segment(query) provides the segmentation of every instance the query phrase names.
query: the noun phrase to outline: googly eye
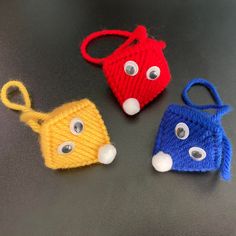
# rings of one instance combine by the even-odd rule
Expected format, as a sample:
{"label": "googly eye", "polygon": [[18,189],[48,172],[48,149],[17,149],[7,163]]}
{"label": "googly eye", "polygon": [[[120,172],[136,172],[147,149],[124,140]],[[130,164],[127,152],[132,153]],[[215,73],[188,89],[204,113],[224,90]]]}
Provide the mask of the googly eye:
{"label": "googly eye", "polygon": [[178,139],[184,140],[188,138],[189,134],[189,129],[187,125],[185,123],[181,122],[182,123],[178,123],[175,128],[175,134]]}
{"label": "googly eye", "polygon": [[68,141],[63,143],[58,146],[58,153],[61,154],[67,154],[73,151],[74,147],[75,146],[73,142]]}
{"label": "googly eye", "polygon": [[192,159],[196,161],[200,161],[206,158],[206,153],[202,148],[198,147],[193,147],[189,149],[189,154]]}
{"label": "googly eye", "polygon": [[130,76],[134,76],[138,73],[139,69],[137,63],[133,61],[127,61],[124,65],[124,70],[126,74]]}
{"label": "googly eye", "polygon": [[74,118],[71,122],[70,125],[70,129],[73,134],[76,135],[80,134],[83,130],[84,126],[82,121],[78,118]]}
{"label": "googly eye", "polygon": [[152,80],[157,80],[155,79],[159,78],[161,72],[160,68],[156,66],[153,66],[151,67],[147,70],[146,75],[147,79]]}

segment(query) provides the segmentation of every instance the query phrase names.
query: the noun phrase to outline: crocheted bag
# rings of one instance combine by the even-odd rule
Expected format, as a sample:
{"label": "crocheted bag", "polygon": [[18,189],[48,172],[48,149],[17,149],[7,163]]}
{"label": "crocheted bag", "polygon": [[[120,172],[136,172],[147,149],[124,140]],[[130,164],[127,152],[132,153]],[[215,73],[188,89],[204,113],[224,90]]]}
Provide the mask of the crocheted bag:
{"label": "crocheted bag", "polygon": [[[49,113],[43,113],[32,110],[29,95],[24,85],[18,81],[10,81],[4,85],[1,91],[1,100],[6,107],[22,112],[20,120],[28,125],[36,132],[40,134],[40,143],[46,166],[52,169],[64,169],[78,167],[100,162],[104,164],[110,164],[114,159],[116,155],[116,150],[114,146],[110,144],[110,139],[101,116],[93,103],[87,99],[84,99],[65,104],[55,109]],[[8,98],[8,90],[13,87],[18,88],[22,95],[25,104],[23,105],[11,102]]]}
{"label": "crocheted bag", "polygon": [[[145,26],[139,26],[132,32],[117,30],[106,30],[95,32],[86,37],[82,43],[81,48],[82,56],[88,61],[98,65],[102,65],[105,76],[113,92],[126,114],[133,115],[139,112],[145,105],[151,101],[167,87],[171,77],[168,65],[163,53],[163,50],[166,46],[165,42],[156,40],[148,37]],[[100,37],[109,36],[113,35],[127,38],[128,39],[110,55],[104,58],[94,58],[87,53],[87,47],[91,41]]]}
{"label": "crocheted bag", "polygon": [[[232,154],[231,145],[227,137],[221,124],[221,118],[230,111],[230,106],[223,104],[223,103],[215,87],[209,82],[203,79],[194,79],[187,84],[183,91],[182,96],[186,106],[176,105],[170,105],[167,109],[162,119],[157,136],[153,153],[152,164],[155,169],[160,172],[165,172],[170,170],[183,171],[197,171],[202,172],[220,170],[221,175],[224,180],[229,180]],[[215,104],[203,105],[196,105],[192,103],[187,94],[190,88],[195,85],[201,85],[206,87],[211,93],[215,101]],[[202,110],[214,109],[217,111],[213,115]]]}

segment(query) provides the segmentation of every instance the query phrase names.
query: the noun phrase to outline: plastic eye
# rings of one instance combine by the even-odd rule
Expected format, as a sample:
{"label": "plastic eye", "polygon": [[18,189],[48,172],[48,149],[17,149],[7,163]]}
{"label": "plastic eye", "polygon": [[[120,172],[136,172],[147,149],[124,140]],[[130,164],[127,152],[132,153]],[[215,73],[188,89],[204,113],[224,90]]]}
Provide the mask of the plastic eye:
{"label": "plastic eye", "polygon": [[78,118],[76,118],[72,120],[70,124],[70,129],[73,134],[76,135],[80,134],[83,130],[84,126],[82,121]]}
{"label": "plastic eye", "polygon": [[67,154],[73,151],[74,147],[74,143],[69,141],[65,142],[58,146],[58,153],[61,154]]}
{"label": "plastic eye", "polygon": [[153,66],[149,68],[146,73],[147,79],[151,80],[155,80],[155,79],[159,78],[161,72],[160,68],[156,66]]}
{"label": "plastic eye", "polygon": [[206,152],[201,148],[197,147],[193,147],[189,149],[189,154],[193,160],[198,161],[200,161],[206,158]]}
{"label": "plastic eye", "polygon": [[133,61],[127,61],[124,66],[124,70],[126,74],[130,76],[134,76],[138,73],[139,69],[137,63]]}
{"label": "plastic eye", "polygon": [[188,126],[184,123],[180,122],[182,123],[178,123],[175,128],[175,133],[177,138],[183,140],[187,139],[189,135],[189,130]]}

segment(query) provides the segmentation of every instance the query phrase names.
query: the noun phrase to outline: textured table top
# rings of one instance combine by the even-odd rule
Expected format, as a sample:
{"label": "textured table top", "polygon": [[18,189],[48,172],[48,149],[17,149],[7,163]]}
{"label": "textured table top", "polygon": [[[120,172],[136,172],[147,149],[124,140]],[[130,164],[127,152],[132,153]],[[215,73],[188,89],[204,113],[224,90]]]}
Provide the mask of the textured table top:
{"label": "textured table top", "polygon": [[[98,165],[65,171],[53,171],[44,167],[38,143],[38,136],[31,129],[19,122],[19,114],[8,110],[0,104],[0,235],[103,235],[131,235],[236,235],[236,159],[234,154],[232,170],[234,179],[229,183],[221,182],[216,173],[196,174],[170,172],[162,174],[156,173],[151,165],[151,158],[155,135],[163,113],[170,103],[182,103],[180,93],[189,80],[196,77],[204,77],[216,85],[224,102],[236,107],[235,93],[236,85],[236,33],[235,29],[236,15],[236,2],[232,0],[226,1],[199,1],[163,0],[129,1],[125,0],[113,1],[105,0],[89,1],[85,0],[17,1],[0,0],[0,86],[10,79],[22,80],[28,88],[33,100],[33,108],[46,112],[66,102],[87,97],[95,102],[102,114],[113,142],[117,146],[118,156],[114,163],[109,166]],[[131,31],[139,24],[146,25],[151,35],[168,42],[165,52],[172,74],[172,80],[166,91],[145,108],[141,113],[134,117],[127,117],[122,111],[106,82],[101,69],[88,63],[82,59],[77,45],[90,33],[102,29],[122,29]],[[90,49],[94,56],[108,55],[123,41],[117,38],[108,38],[94,43]],[[236,134],[236,113],[233,112],[223,118],[223,125],[234,146]],[[195,102],[204,103],[211,101],[207,92],[202,88],[194,88],[191,92],[191,97]]]}

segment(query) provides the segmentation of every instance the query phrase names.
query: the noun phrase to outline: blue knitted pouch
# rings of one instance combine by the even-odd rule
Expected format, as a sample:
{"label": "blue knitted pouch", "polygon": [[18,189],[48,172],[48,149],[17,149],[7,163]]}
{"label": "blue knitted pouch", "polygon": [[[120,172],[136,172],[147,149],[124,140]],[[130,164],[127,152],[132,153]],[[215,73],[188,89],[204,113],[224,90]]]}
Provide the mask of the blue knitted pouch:
{"label": "blue knitted pouch", "polygon": [[[162,119],[157,136],[153,153],[152,164],[157,171],[164,172],[171,170],[180,171],[195,171],[202,172],[219,170],[223,179],[226,180],[230,180],[231,174],[230,174],[232,154],[231,145],[227,137],[221,124],[221,117],[231,111],[230,106],[223,104],[223,103],[215,87],[208,81],[204,79],[192,79],[183,90],[182,97],[186,105],[170,105],[167,109]],[[201,85],[207,88],[210,92],[216,104],[202,105],[197,105],[193,103],[188,96],[188,92],[193,85]],[[203,110],[213,109],[216,111],[213,115]]]}

